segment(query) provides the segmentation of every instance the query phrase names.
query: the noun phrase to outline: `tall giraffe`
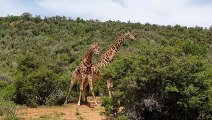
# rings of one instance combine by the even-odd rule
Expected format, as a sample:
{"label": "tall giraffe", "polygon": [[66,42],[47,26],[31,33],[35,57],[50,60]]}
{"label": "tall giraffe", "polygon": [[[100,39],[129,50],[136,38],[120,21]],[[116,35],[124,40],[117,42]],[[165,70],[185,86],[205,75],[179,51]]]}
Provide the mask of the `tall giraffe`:
{"label": "tall giraffe", "polygon": [[101,54],[99,62],[97,64],[98,67],[101,68],[102,68],[112,63],[116,55],[116,54],[120,48],[120,47],[125,40],[135,40],[135,38],[133,34],[129,32],[127,32],[119,36],[109,49],[108,49],[102,54]]}
{"label": "tall giraffe", "polygon": [[88,83],[90,87],[90,90],[95,102],[96,105],[97,103],[94,93],[92,82],[92,73],[91,69],[92,65],[92,59],[93,53],[98,54],[99,54],[99,45],[98,43],[94,43],[90,48],[88,51],[84,56],[84,57],[79,66],[77,66],[72,75],[72,79],[70,85],[66,98],[64,104],[67,104],[68,97],[69,97],[73,86],[74,86],[75,83],[76,85],[77,80],[81,80],[80,89],[79,97],[78,101],[78,105],[80,105],[81,98],[83,90],[84,87],[83,87],[86,82],[86,84]]}
{"label": "tall giraffe", "polygon": [[[120,47],[125,40],[135,40],[135,38],[133,34],[129,32],[127,32],[119,36],[116,40],[112,45],[112,46],[108,48],[105,52],[101,54],[100,59],[97,64],[96,66],[92,66],[92,70],[93,82],[94,82],[100,78],[100,69],[105,67],[111,64],[113,61],[116,55],[116,54],[120,48]],[[111,78],[107,80],[107,86],[109,94],[110,99],[112,96],[111,87],[112,89],[113,83],[113,82]],[[87,82],[84,87],[85,88],[88,84]]]}

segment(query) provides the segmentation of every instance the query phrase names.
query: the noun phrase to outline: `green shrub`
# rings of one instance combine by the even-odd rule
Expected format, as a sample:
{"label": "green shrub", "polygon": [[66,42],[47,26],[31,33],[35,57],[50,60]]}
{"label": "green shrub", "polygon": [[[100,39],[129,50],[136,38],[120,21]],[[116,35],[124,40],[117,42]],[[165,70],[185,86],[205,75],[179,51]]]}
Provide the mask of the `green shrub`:
{"label": "green shrub", "polygon": [[114,119],[117,120],[130,120],[127,116],[123,115],[121,115],[116,118]]}
{"label": "green shrub", "polygon": [[4,116],[4,119],[9,120],[17,120],[18,118],[16,116],[16,107],[15,103],[12,100],[14,95],[14,91],[15,89],[13,84],[5,86],[0,89],[0,116]]}
{"label": "green shrub", "polygon": [[55,91],[55,93],[52,93],[47,99],[45,104],[50,105],[62,105],[63,104],[65,100],[66,92],[60,91]]}
{"label": "green shrub", "polygon": [[35,107],[38,105],[47,104],[52,105],[61,104],[64,98],[64,93],[65,92],[61,91],[65,89],[64,85],[67,85],[67,83],[64,84],[65,81],[60,81],[60,76],[55,73],[47,68],[39,68],[39,69],[32,72],[26,76],[24,77],[20,77],[19,80],[16,81],[16,103],[23,104],[25,104],[29,106]]}
{"label": "green shrub", "polygon": [[[194,53],[186,53],[187,55],[180,52],[185,51],[175,46],[160,46],[152,44],[147,44],[138,54],[130,57],[125,57],[121,58],[113,63],[114,65],[110,67],[108,74],[113,77],[114,83],[114,90],[121,93],[118,99],[125,108],[125,114],[132,119],[199,119],[197,118],[206,119],[210,119],[212,111],[211,96],[211,65],[207,58],[203,58],[204,54],[202,56],[192,55]],[[109,71],[114,71],[112,73]]]}
{"label": "green shrub", "polygon": [[7,116],[9,115],[14,116],[16,111],[15,103],[11,101],[6,101],[1,99],[0,102],[0,115],[4,115]]}
{"label": "green shrub", "polygon": [[106,97],[105,97],[101,99],[101,105],[104,106],[106,116],[107,115],[109,115],[113,113],[117,112],[118,109],[117,108],[118,105],[116,104],[118,104],[116,100],[112,98]]}

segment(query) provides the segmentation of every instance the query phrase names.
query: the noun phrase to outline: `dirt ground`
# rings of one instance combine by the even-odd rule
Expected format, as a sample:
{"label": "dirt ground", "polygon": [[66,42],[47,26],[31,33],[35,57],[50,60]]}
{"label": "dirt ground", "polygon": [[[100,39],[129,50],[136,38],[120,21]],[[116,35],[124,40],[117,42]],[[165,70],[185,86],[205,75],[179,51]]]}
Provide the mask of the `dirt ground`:
{"label": "dirt ground", "polygon": [[77,105],[77,103],[71,103],[64,106],[40,106],[36,108],[29,108],[25,106],[17,106],[17,116],[23,120],[104,120],[108,119],[103,115],[104,107],[101,106],[100,103],[96,106],[94,106],[94,102],[93,101],[89,101],[87,104],[83,104],[80,106]]}

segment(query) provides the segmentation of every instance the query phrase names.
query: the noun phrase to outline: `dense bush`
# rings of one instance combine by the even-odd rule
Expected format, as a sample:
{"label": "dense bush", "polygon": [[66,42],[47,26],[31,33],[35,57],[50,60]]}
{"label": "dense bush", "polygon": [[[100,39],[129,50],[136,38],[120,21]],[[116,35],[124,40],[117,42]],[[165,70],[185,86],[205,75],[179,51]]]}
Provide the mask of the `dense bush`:
{"label": "dense bush", "polygon": [[[115,81],[116,86],[114,91],[118,91],[123,94],[119,95],[122,104],[125,106],[125,114],[134,119],[211,119],[212,108],[212,104],[210,92],[211,88],[211,65],[208,59],[204,59],[204,54],[197,56],[196,53],[185,53],[183,47],[177,45],[171,46],[160,46],[156,44],[152,44],[144,43],[143,47],[137,52],[137,54],[125,56],[114,62],[114,64],[108,68],[108,72],[103,73],[112,76]],[[112,73],[109,71],[115,71]]]}
{"label": "dense bush", "polygon": [[106,116],[107,115],[111,115],[112,113],[116,113],[118,110],[118,105],[117,100],[113,99],[115,98],[103,97],[101,101],[101,105],[104,106]]}
{"label": "dense bush", "polygon": [[26,56],[19,64],[17,68],[18,68],[17,79],[15,83],[16,90],[15,97],[15,102],[21,104],[25,104],[36,107],[38,105],[47,104],[51,105],[58,104],[62,104],[62,101],[63,103],[65,97],[64,97],[66,93],[64,87],[69,85],[67,80],[69,77],[57,72],[57,70],[48,68],[49,66],[45,65],[35,58],[32,58],[31,55],[30,56]]}
{"label": "dense bush", "polygon": [[14,119],[18,118],[16,116],[16,108],[15,104],[12,100],[14,95],[15,88],[14,85],[8,85],[6,84],[10,84],[6,82],[3,84],[5,85],[1,84],[2,85],[0,91],[0,116],[4,115],[5,117],[5,119],[9,119],[10,118]]}

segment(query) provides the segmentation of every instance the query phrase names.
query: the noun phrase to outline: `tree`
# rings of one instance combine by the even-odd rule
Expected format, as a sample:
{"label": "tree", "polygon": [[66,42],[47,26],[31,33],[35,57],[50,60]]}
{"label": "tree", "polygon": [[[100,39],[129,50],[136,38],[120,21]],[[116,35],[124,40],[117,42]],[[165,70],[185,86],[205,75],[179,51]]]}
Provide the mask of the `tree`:
{"label": "tree", "polygon": [[32,14],[27,12],[23,13],[21,16],[24,18],[22,19],[29,20],[32,18]]}

